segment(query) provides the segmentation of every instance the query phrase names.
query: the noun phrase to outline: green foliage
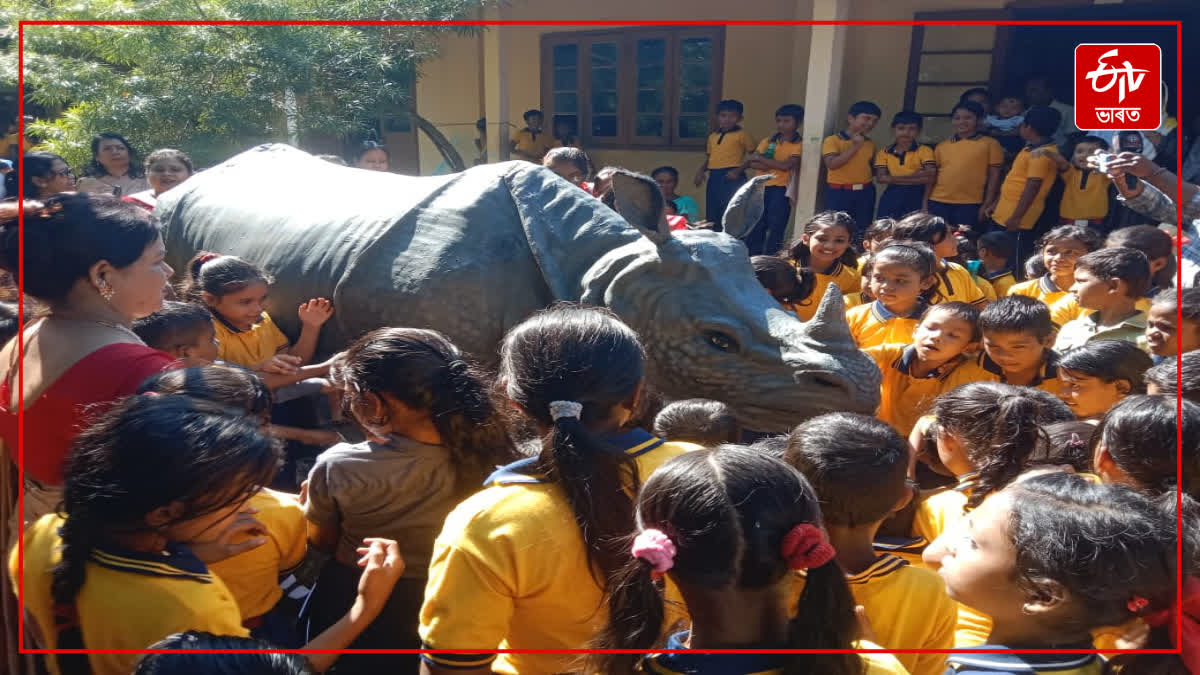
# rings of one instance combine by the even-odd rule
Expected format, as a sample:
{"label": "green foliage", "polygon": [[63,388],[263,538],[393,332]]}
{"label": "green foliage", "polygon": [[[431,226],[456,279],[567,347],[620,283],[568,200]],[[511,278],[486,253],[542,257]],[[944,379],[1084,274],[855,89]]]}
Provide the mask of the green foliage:
{"label": "green foliage", "polygon": [[[365,132],[382,111],[410,107],[409,83],[415,81],[422,62],[436,56],[439,35],[463,28],[436,26],[25,26],[24,34],[25,99],[61,113],[28,126],[30,133],[77,168],[90,160],[90,136],[101,131],[122,132],[142,153],[158,147],[175,147],[189,153],[199,166],[211,165],[259,142],[287,140],[289,108],[301,141],[316,136],[352,137]],[[0,7],[0,86],[16,83],[16,21],[41,19],[182,20],[398,20],[425,21],[470,19],[488,0],[20,0]]]}

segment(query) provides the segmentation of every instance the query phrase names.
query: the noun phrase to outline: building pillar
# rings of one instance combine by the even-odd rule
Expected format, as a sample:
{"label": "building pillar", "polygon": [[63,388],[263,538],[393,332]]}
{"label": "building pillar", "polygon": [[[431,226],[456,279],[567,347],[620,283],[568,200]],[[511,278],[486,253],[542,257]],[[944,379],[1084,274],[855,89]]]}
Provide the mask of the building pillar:
{"label": "building pillar", "polygon": [[[794,210],[796,222],[804,222],[816,212],[823,176],[821,157],[821,143],[825,137],[841,128],[844,121],[844,112],[839,109],[842,69],[844,57],[846,25],[812,25],[807,63],[807,78],[804,100],[806,111],[802,134],[804,144],[798,193]],[[844,21],[848,19],[851,0],[812,0],[812,21]]]}
{"label": "building pillar", "polygon": [[[509,75],[508,64],[506,26],[490,25],[485,28],[482,35],[483,42],[481,67],[484,92],[484,116],[487,120],[487,150],[489,162],[505,161],[509,159],[509,140],[511,133],[507,79]],[[485,19],[492,21],[503,20],[503,9],[497,5],[485,9]]]}

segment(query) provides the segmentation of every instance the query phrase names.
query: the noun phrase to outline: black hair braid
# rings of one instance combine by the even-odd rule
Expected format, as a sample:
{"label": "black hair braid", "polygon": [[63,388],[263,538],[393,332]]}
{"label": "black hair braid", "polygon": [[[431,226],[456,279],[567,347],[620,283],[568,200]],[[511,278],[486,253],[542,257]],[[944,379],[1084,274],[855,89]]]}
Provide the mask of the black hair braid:
{"label": "black hair braid", "polygon": [[[608,598],[609,618],[608,623],[596,637],[594,643],[602,648],[606,645],[627,645],[631,649],[651,649],[658,642],[660,632],[666,616],[662,591],[652,575],[652,566],[643,560],[628,555],[628,561],[611,575],[611,591]],[[618,673],[635,673],[641,654],[613,654],[594,658],[597,663],[602,662],[607,672]],[[633,536],[626,539],[625,544],[631,545]]]}
{"label": "black hair braid", "polygon": [[992,425],[991,433],[982,451],[968,452],[972,461],[976,465],[979,476],[975,487],[968,498],[966,508],[973,509],[980,505],[988,495],[1004,487],[1018,476],[1028,456],[1036,446],[1039,439],[1043,439],[1044,433],[1036,422],[1038,418],[1038,408],[1034,401],[1018,393],[1003,394],[997,402],[998,410]]}
{"label": "black hair braid", "polygon": [[[431,388],[430,417],[449,449],[457,470],[458,489],[464,493],[473,492],[495,468],[494,464],[515,461],[518,456],[485,385],[464,359],[454,359],[441,370],[442,383]],[[490,454],[477,451],[480,446],[495,448]]]}
{"label": "black hair braid", "polygon": [[[810,644],[841,645],[847,636],[858,635],[857,617],[854,610],[856,603],[845,580],[844,572],[834,558],[823,566],[807,570],[805,585],[798,602],[798,610],[789,623],[789,646]],[[817,672],[836,673],[840,675],[850,675],[863,672],[864,664],[858,654],[801,654],[792,654],[784,671],[785,675],[807,675]],[[831,613],[827,608],[838,608]]]}
{"label": "black hair braid", "polygon": [[80,510],[66,518],[60,528],[61,545],[61,561],[53,568],[51,588],[52,596],[56,604],[65,605],[73,604],[86,579],[86,564],[96,543],[95,534],[99,529],[86,510]]}

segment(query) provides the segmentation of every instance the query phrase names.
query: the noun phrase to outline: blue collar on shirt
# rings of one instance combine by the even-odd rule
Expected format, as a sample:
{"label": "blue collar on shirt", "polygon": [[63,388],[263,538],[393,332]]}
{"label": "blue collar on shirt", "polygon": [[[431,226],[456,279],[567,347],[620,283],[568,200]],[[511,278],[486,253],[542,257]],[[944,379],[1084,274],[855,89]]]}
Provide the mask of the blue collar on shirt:
{"label": "blue collar on shirt", "polygon": [[[484,481],[484,485],[524,483],[541,483],[548,482],[546,476],[538,471],[538,457],[527,457],[499,468]],[[604,436],[603,441],[629,457],[637,457],[656,449],[665,442],[661,439],[640,428],[635,428],[626,432]]]}
{"label": "blue collar on shirt", "polygon": [[110,546],[92,548],[89,560],[103,567],[119,571],[151,576],[187,579],[203,583],[212,583],[213,578],[205,564],[195,556],[187,545],[177,543],[168,543],[163,554],[157,554],[126,550]]}
{"label": "blue collar on shirt", "polygon": [[[990,650],[982,653],[950,654],[947,660],[948,672],[959,673],[1030,673],[1031,675],[1075,670],[1099,661],[1100,657],[1096,654],[1074,654],[1016,653],[1020,648],[994,645],[983,645],[973,649]],[[1095,649],[1090,642],[1073,644],[1035,647],[1039,649],[1051,648],[1060,649]]]}
{"label": "blue collar on shirt", "polygon": [[777,133],[771,137],[769,142],[781,142],[796,143],[800,141],[801,137],[800,132],[795,132],[791,138],[785,141],[781,138],[781,134]]}
{"label": "blue collar on shirt", "polygon": [[[890,320],[898,317],[898,315],[892,312],[885,307],[881,301],[877,300],[872,302],[871,310],[876,319],[882,322]],[[901,318],[916,319],[920,319],[923,315],[927,308],[927,304],[922,298],[910,314]]]}
{"label": "blue collar on shirt", "polygon": [[898,158],[901,164],[903,164],[906,155],[917,151],[920,146],[920,143],[914,143],[912,147],[905,151],[897,151],[895,142],[886,148],[885,152]]}
{"label": "blue collar on shirt", "polygon": [[1039,143],[1027,142],[1023,148],[1027,150],[1032,150],[1041,147],[1054,144],[1053,138],[1049,138]]}
{"label": "blue collar on shirt", "polygon": [[717,142],[718,146],[722,142],[726,134],[733,133],[741,130],[740,125],[736,125],[727,131],[723,131],[719,129],[713,132],[719,134]]}
{"label": "blue collar on shirt", "polygon": [[976,133],[970,136],[964,137],[959,136],[958,134],[954,134],[951,139],[953,143],[962,140],[975,140],[981,137],[982,133],[976,130]]}
{"label": "blue collar on shirt", "polygon": [[[645,660],[653,664],[646,672],[691,674],[700,673],[707,675],[748,675],[783,668],[789,659],[789,654],[717,654],[689,651],[679,653],[663,653],[646,655]],[[686,631],[669,636],[665,649],[674,650],[688,650],[685,645],[690,633]]]}
{"label": "blue collar on shirt", "polygon": [[1145,292],[1144,297],[1148,298],[1152,298],[1158,294],[1162,289],[1157,285],[1153,285]]}
{"label": "blue collar on shirt", "polygon": [[920,537],[876,536],[873,542],[874,551],[896,554],[902,553],[919,556],[929,542],[925,538]]}
{"label": "blue collar on shirt", "polygon": [[[1059,358],[1058,353],[1051,349],[1047,349],[1048,355],[1042,366],[1040,373],[1029,386],[1035,387],[1041,384],[1046,380],[1056,378]],[[992,361],[985,351],[982,355],[981,366],[984,370],[1000,376],[1001,381],[1005,381],[1003,370],[999,365]]]}
{"label": "blue collar on shirt", "polygon": [[1063,292],[1054,282],[1048,274],[1046,274],[1039,278],[1039,286],[1044,292],[1052,293]]}
{"label": "blue collar on shirt", "polygon": [[851,140],[851,135],[847,134],[845,130],[842,130],[838,132],[838,136],[842,138],[844,140]]}
{"label": "blue collar on shirt", "polygon": [[1010,266],[994,273],[989,273],[985,271],[982,275],[987,281],[998,279],[1006,275],[1010,275],[1014,274],[1013,270]]}

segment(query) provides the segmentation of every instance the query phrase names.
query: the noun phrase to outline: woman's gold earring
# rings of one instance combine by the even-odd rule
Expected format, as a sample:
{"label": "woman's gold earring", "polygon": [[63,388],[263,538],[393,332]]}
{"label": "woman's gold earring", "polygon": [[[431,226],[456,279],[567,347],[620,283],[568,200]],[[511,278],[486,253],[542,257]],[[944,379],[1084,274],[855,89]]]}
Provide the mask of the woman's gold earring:
{"label": "woman's gold earring", "polygon": [[109,302],[110,302],[115,295],[115,291],[107,281],[103,279],[99,279],[99,292],[102,298]]}

